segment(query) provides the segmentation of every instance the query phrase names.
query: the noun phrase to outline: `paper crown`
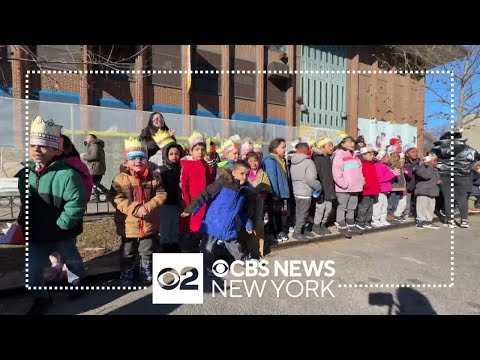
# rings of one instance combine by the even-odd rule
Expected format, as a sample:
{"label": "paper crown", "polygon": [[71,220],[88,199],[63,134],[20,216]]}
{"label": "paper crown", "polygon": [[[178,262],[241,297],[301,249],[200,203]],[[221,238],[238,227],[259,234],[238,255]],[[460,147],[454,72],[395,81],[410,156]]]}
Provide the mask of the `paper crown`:
{"label": "paper crown", "polygon": [[222,156],[224,156],[235,149],[237,146],[231,139],[227,139],[229,140],[226,140],[222,143],[220,148],[219,150],[219,154]]}
{"label": "paper crown", "polygon": [[125,140],[125,146],[124,157],[128,160],[134,157],[141,156],[145,157],[147,152],[146,152],[144,143],[138,138],[135,138],[131,137],[126,139]]}
{"label": "paper crown", "polygon": [[253,144],[253,151],[257,153],[263,153],[263,149],[261,144]]}
{"label": "paper crown", "polygon": [[61,136],[61,131],[62,125],[56,125],[53,120],[49,120],[45,122],[41,116],[37,116],[34,120],[31,125],[30,136],[30,145],[48,146],[57,149],[61,149],[62,145]]}
{"label": "paper crown", "polygon": [[386,155],[386,151],[384,150],[379,150],[375,158],[375,159],[379,161],[383,159]]}
{"label": "paper crown", "polygon": [[245,141],[241,146],[241,154],[244,155],[248,154],[251,151],[253,151],[253,145],[250,141],[246,140]]}
{"label": "paper crown", "polygon": [[314,137],[310,137],[312,138],[309,138],[307,142],[310,147],[314,146],[316,142],[316,139]]}
{"label": "paper crown", "polygon": [[157,144],[160,149],[162,149],[167,145],[175,141],[167,131],[158,131],[153,137],[153,139]]}
{"label": "paper crown", "polygon": [[333,143],[332,139],[328,137],[327,137],[325,138],[324,138],[318,141],[316,145],[317,148],[321,148],[327,144],[329,143]]}
{"label": "paper crown", "polygon": [[360,148],[360,154],[362,154],[362,155],[373,151],[371,147],[368,144],[367,146]]}
{"label": "paper crown", "polygon": [[205,143],[205,135],[197,131],[194,131],[189,138],[189,144],[191,150],[195,145],[196,145],[200,143]]}

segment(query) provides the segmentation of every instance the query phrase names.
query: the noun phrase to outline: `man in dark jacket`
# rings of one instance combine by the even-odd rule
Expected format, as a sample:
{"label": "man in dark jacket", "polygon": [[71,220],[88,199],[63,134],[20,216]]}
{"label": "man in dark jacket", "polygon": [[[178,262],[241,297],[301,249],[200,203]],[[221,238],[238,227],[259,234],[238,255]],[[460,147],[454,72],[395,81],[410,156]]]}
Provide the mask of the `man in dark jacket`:
{"label": "man in dark jacket", "polygon": [[[461,228],[469,228],[468,217],[468,210],[467,193],[471,190],[472,182],[472,171],[471,173],[472,164],[480,159],[479,153],[477,151],[466,144],[467,139],[462,139],[462,130],[456,130],[452,132],[448,131],[441,136],[439,141],[435,142],[432,151],[438,158],[438,164],[437,168],[442,180],[441,190],[443,195],[445,207],[445,223],[455,227],[454,214],[450,205],[451,193],[451,189],[453,184],[454,190],[454,197],[460,211],[461,219]],[[451,184],[452,173],[455,181]],[[453,167],[450,165],[453,160]],[[453,151],[450,149],[453,145]]]}
{"label": "man in dark jacket", "polygon": [[333,178],[332,167],[332,161],[331,156],[333,152],[333,141],[329,138],[324,138],[317,143],[314,149],[313,161],[317,170],[318,178],[322,186],[322,192],[321,196],[315,199],[316,205],[313,231],[320,235],[330,235],[331,231],[325,226],[332,210],[332,206],[333,202],[336,198],[335,185]]}
{"label": "man in dark jacket", "polygon": [[87,164],[94,183],[93,192],[98,202],[101,193],[106,194],[108,193],[108,189],[107,189],[101,184],[101,180],[106,171],[106,165],[104,148],[105,144],[102,140],[98,139],[95,134],[88,134],[85,138],[84,144],[87,148],[87,152],[81,155],[81,159]]}

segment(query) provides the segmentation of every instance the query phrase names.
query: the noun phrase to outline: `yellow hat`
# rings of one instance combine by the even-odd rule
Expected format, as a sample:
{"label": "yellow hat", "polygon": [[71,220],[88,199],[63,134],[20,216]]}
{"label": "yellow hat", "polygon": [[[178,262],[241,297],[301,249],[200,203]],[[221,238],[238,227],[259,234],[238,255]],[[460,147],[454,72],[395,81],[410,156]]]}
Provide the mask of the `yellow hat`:
{"label": "yellow hat", "polygon": [[138,138],[131,137],[126,139],[125,138],[124,144],[125,142],[124,159],[129,160],[135,157],[141,156],[146,157],[147,153],[145,148],[145,144]]}
{"label": "yellow hat", "polygon": [[157,144],[160,149],[162,149],[167,145],[170,143],[175,142],[175,141],[167,131],[158,131],[153,137],[153,139]]}
{"label": "yellow hat", "polygon": [[308,140],[308,144],[311,148],[312,147],[315,145],[316,141],[317,140],[313,137],[312,137]]}
{"label": "yellow hat", "polygon": [[194,131],[189,138],[189,145],[191,150],[195,145],[196,145],[200,143],[205,143],[205,135],[197,131]]}
{"label": "yellow hat", "polygon": [[326,137],[322,139],[317,142],[316,145],[317,148],[321,148],[327,144],[329,143],[333,143],[332,139],[328,137]]}

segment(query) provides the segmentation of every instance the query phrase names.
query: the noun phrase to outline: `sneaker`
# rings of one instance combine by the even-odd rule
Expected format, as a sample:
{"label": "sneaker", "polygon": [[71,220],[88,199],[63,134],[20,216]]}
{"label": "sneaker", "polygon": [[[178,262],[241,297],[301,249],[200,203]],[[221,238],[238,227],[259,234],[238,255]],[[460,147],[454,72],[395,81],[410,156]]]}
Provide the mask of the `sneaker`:
{"label": "sneaker", "polygon": [[452,220],[451,222],[443,223],[443,227],[456,228],[458,227],[456,223],[454,223],[456,222]]}
{"label": "sneaker", "polygon": [[468,220],[462,220],[460,226],[462,228],[469,228],[469,225]]}
{"label": "sneaker", "polygon": [[357,226],[358,225],[347,225],[347,227],[348,231],[352,234],[356,234],[361,235],[363,234],[363,230],[362,228]]}
{"label": "sneaker", "polygon": [[319,236],[325,235],[324,228],[319,224],[315,224],[314,223],[312,231],[319,235],[321,235]]}
{"label": "sneaker", "polygon": [[470,208],[469,207],[468,212],[473,214],[478,213],[480,213],[480,209],[476,208]]}
{"label": "sneaker", "polygon": [[337,229],[341,235],[343,235],[345,238],[350,239],[352,236],[347,226],[343,227],[337,225]]}
{"label": "sneaker", "polygon": [[307,237],[303,234],[293,233],[292,237],[298,241],[307,241],[310,239]]}
{"label": "sneaker", "polygon": [[292,233],[296,230],[295,229],[294,227],[290,227],[289,229],[289,233]]}
{"label": "sneaker", "polygon": [[278,242],[287,241],[288,241],[289,238],[288,235],[282,232],[280,232],[277,236],[277,238]]}
{"label": "sneaker", "polygon": [[416,228],[418,229],[422,229],[423,231],[424,227],[424,223],[422,222],[417,222],[416,224]]}
{"label": "sneaker", "polygon": [[384,226],[389,226],[392,224],[386,220],[381,220],[381,224]]}
{"label": "sneaker", "polygon": [[371,224],[372,227],[375,228],[379,228],[384,227],[383,223],[379,221],[373,221]]}
{"label": "sneaker", "polygon": [[364,231],[366,228],[367,227],[363,224],[361,224],[357,223],[355,226],[362,231]]}
{"label": "sneaker", "polygon": [[373,229],[373,227],[371,223],[366,223],[365,226],[365,228],[369,230],[372,229]]}
{"label": "sneaker", "polygon": [[323,223],[321,224],[321,228],[322,228],[325,235],[331,235],[332,233],[332,231],[326,227],[326,225],[327,224]]}
{"label": "sneaker", "polygon": [[401,216],[396,216],[395,219],[395,221],[400,222],[405,222],[408,221],[404,218],[406,217]]}
{"label": "sneaker", "polygon": [[35,298],[33,304],[29,310],[26,314],[26,315],[31,316],[36,316],[43,315],[47,314],[52,302],[51,298]]}
{"label": "sneaker", "polygon": [[440,209],[439,212],[442,217],[445,217],[446,215],[447,214],[443,211],[445,210]]}
{"label": "sneaker", "polygon": [[424,225],[423,223],[423,228],[428,229],[436,229],[434,230],[440,229],[440,227],[431,223],[425,223]]}

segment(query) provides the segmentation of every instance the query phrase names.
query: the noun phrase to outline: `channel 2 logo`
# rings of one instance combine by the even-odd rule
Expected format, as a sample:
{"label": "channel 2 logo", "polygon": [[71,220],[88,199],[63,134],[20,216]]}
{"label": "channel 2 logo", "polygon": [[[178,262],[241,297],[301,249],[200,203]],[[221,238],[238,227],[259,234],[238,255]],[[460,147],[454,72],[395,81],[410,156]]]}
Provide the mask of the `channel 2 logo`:
{"label": "channel 2 logo", "polygon": [[163,254],[155,253],[153,256],[153,289],[152,304],[203,304],[203,254],[199,253],[193,253],[173,254],[175,253]]}

